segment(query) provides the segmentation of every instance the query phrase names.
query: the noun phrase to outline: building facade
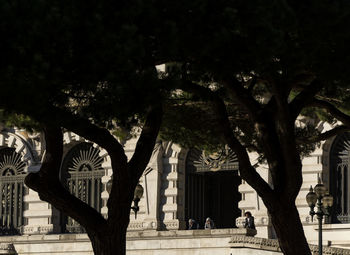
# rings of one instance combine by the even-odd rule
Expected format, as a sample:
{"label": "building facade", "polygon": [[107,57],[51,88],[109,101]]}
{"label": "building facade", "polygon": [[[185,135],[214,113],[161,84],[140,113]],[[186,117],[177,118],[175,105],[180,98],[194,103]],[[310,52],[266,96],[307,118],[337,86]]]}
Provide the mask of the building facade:
{"label": "building facade", "polygon": [[[213,154],[197,150],[189,150],[171,142],[158,141],[154,149],[151,159],[140,180],[144,190],[144,194],[139,204],[140,210],[135,218],[132,210],[130,218],[129,232],[157,233],[161,231],[179,231],[187,229],[188,219],[193,218],[198,222],[199,228],[203,229],[205,219],[209,217],[214,220],[217,230],[243,228],[244,212],[249,211],[254,215],[258,238],[276,239],[268,213],[261,199],[253,189],[238,176],[239,165],[234,153],[227,148]],[[77,222],[58,211],[49,204],[40,200],[37,193],[24,186],[24,178],[27,173],[39,171],[45,151],[45,145],[42,135],[29,133],[24,130],[14,129],[3,129],[0,135],[0,194],[1,198],[0,215],[0,222],[3,235],[13,235],[12,242],[30,235],[65,234],[77,236],[85,231]],[[350,186],[350,133],[345,133],[322,143],[313,153],[303,159],[303,185],[296,201],[307,238],[310,243],[317,243],[317,221],[312,222],[305,197],[309,190],[310,185],[314,186],[320,177],[334,198],[334,204],[331,215],[324,226],[324,243],[336,247],[350,247]],[[77,135],[67,131],[64,135],[64,155],[61,170],[61,180],[70,192],[102,213],[107,216],[107,205],[108,193],[105,188],[112,175],[110,159],[105,150]],[[138,138],[133,138],[124,144],[127,157],[131,157]],[[269,181],[267,166],[261,165],[256,169],[264,179]],[[327,126],[320,123],[320,129],[327,130]],[[251,158],[253,162],[258,155],[252,153]]]}

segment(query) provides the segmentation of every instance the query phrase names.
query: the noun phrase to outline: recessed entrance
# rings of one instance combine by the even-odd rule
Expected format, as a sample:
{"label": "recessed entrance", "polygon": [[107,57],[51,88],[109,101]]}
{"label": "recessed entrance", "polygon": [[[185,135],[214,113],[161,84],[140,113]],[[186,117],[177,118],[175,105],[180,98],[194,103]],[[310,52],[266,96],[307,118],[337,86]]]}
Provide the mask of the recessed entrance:
{"label": "recessed entrance", "polygon": [[214,221],[216,228],[231,228],[235,227],[235,219],[240,216],[240,211],[238,207],[238,203],[241,199],[241,195],[238,191],[238,186],[241,182],[238,172],[238,165],[234,154],[228,150],[223,153],[221,158],[216,152],[215,158],[202,152],[195,150],[191,150],[188,155],[186,165],[185,216],[187,220],[190,218],[195,219],[199,224],[200,228],[204,228],[205,219],[209,217]]}

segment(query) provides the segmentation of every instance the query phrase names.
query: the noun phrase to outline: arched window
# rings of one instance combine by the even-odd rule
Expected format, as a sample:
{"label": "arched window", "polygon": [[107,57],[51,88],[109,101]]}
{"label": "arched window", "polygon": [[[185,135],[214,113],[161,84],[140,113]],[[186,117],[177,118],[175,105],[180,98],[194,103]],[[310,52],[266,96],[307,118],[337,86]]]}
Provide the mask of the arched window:
{"label": "arched window", "polygon": [[[103,158],[99,156],[100,150],[96,148],[90,143],[83,142],[76,145],[70,149],[64,158],[62,165],[62,174],[66,184],[66,188],[75,196],[100,212],[102,207],[102,198],[101,200],[102,185],[101,178],[104,174],[104,169],[102,168]],[[76,222],[72,219],[68,217],[63,221],[66,225],[66,230],[70,232],[84,232],[83,228]]]}
{"label": "arched window", "polygon": [[335,139],[331,148],[330,163],[331,163],[330,174],[330,192],[334,198],[334,204],[332,210],[332,222],[349,223],[350,221],[350,201],[349,197],[350,193],[349,187],[350,179],[349,171],[350,163],[350,133],[345,133],[340,135]]}
{"label": "arched window", "polygon": [[1,199],[0,212],[0,223],[2,230],[7,229],[15,229],[23,225],[23,204],[25,168],[25,163],[21,159],[21,155],[16,152],[14,148],[4,147],[0,149],[0,195]]}

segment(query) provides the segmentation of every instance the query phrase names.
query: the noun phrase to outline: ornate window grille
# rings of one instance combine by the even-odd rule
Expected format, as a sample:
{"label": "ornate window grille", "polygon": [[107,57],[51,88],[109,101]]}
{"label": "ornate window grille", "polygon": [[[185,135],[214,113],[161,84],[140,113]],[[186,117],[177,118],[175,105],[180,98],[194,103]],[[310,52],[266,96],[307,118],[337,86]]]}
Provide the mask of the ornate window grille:
{"label": "ornate window grille", "polygon": [[25,163],[21,159],[21,155],[16,152],[14,148],[5,147],[0,149],[0,195],[1,199],[0,212],[0,223],[1,227],[0,231],[0,235],[14,234],[17,233],[16,229],[23,225],[23,206],[24,204],[23,199],[24,193]]}
{"label": "ornate window grille", "polygon": [[[77,145],[68,151],[64,159],[62,166],[62,172],[66,181],[66,187],[70,192],[72,194],[95,209],[100,212],[103,205],[101,197],[102,187],[101,177],[104,175],[104,169],[102,168],[103,158],[99,154],[100,150],[96,148],[90,143],[83,142]],[[86,232],[76,221],[69,217],[66,220],[66,230],[70,232]]]}
{"label": "ornate window grille", "polygon": [[332,146],[331,151],[331,157],[330,180],[330,191],[334,198],[334,202],[332,216],[332,222],[349,223],[350,221],[350,188],[349,190],[350,178],[349,170],[350,164],[350,133],[344,133],[336,138]]}

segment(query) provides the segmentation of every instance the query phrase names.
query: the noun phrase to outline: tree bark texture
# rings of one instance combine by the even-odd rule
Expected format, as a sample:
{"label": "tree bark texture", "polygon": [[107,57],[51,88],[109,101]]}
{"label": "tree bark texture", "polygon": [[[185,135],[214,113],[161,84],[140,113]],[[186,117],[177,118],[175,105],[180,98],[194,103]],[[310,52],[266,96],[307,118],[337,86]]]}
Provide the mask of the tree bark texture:
{"label": "tree bark texture", "polygon": [[127,227],[129,222],[130,210],[128,206],[127,210],[120,210],[125,213],[120,213],[118,220],[113,224],[109,224],[107,228],[103,232],[99,234],[94,231],[88,231],[88,235],[91,241],[92,247],[95,255],[126,255],[126,237]]}
{"label": "tree bark texture", "polygon": [[257,174],[256,170],[252,166],[247,151],[233,135],[227,115],[225,107],[218,108],[217,112],[222,115],[222,120],[227,125],[222,125],[225,138],[232,150],[236,152],[240,165],[240,174],[242,178],[246,180],[248,184],[252,186],[263,200],[271,216],[272,223],[276,232],[282,252],[286,255],[311,255],[311,253],[303,230],[298,211],[295,205],[295,200],[299,192],[302,182],[302,176],[300,156],[295,143],[294,120],[289,108],[288,101],[283,97],[284,93],[276,86],[273,96],[267,105],[263,107],[257,103],[253,97],[243,87],[229,81],[225,85],[234,98],[245,108],[255,129],[259,143],[268,164],[272,182],[271,186]]}
{"label": "tree bark texture", "polygon": [[310,250],[304,233],[303,228],[298,211],[295,205],[283,205],[279,204],[277,210],[270,210],[270,214],[273,226],[276,232],[279,242],[280,247],[284,255],[312,255]]}
{"label": "tree bark texture", "polygon": [[125,255],[126,251],[126,232],[120,231],[120,232],[113,235],[105,235],[101,237],[91,234],[89,237],[91,241],[92,247],[95,255]]}

